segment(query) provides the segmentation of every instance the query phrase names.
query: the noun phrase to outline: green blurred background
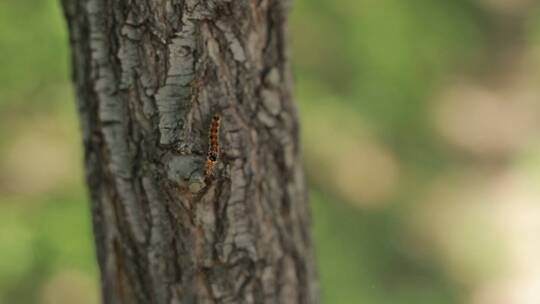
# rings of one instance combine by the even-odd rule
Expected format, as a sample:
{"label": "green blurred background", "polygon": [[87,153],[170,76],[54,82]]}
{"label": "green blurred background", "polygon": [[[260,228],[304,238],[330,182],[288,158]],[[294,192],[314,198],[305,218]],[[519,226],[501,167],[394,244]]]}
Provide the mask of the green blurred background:
{"label": "green blurred background", "polygon": [[[290,28],[297,97],[302,115],[304,152],[314,219],[314,230],[321,280],[323,303],[426,304],[466,303],[477,304],[540,304],[540,26],[540,8],[534,0],[294,0]],[[66,29],[57,0],[1,0],[0,5],[0,303],[98,304],[98,280],[83,173],[79,131],[70,80]]]}

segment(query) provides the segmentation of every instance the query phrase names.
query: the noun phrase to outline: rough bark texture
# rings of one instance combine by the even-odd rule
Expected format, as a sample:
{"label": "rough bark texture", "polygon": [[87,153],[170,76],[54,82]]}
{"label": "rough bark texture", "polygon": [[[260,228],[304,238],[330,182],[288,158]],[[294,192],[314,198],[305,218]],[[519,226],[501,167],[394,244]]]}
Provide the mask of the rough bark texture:
{"label": "rough bark texture", "polygon": [[[291,82],[285,43],[286,13],[287,2],[282,0],[166,0],[62,0],[70,31],[75,82],[83,134],[87,175],[92,201],[93,223],[105,303],[317,303],[316,279],[309,228],[310,224],[298,140],[298,124],[291,96]],[[218,138],[221,150],[213,178],[204,177],[210,122],[215,114],[221,116],[221,127]]]}

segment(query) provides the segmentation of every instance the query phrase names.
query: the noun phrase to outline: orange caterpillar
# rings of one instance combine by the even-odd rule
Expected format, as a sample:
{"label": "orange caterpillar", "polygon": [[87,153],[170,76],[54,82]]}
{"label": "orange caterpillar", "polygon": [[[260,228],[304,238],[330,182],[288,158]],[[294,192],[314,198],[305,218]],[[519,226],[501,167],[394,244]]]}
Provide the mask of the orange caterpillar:
{"label": "orange caterpillar", "polygon": [[207,178],[213,176],[215,166],[217,162],[219,153],[219,135],[220,121],[221,119],[219,115],[214,115],[211,122],[210,126],[209,135],[209,146],[206,163],[205,174]]}

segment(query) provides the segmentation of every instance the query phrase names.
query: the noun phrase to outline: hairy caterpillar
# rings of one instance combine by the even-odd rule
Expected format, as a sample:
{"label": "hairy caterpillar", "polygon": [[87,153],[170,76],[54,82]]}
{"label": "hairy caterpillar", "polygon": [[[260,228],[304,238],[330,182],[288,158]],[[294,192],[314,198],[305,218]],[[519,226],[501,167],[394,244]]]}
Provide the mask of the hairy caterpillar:
{"label": "hairy caterpillar", "polygon": [[207,155],[206,165],[205,172],[205,176],[208,178],[212,176],[214,172],[215,166],[217,162],[219,154],[219,133],[220,123],[221,119],[219,115],[214,115],[211,122],[209,132],[209,147]]}

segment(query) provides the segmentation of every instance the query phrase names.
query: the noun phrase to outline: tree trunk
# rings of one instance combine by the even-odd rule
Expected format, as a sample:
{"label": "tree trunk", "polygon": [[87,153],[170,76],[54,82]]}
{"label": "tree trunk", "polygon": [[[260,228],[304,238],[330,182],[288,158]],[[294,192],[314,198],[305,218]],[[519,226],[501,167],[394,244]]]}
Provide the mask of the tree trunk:
{"label": "tree trunk", "polygon": [[[298,122],[291,96],[291,79],[285,43],[287,1],[283,0],[173,0],[167,1],[133,0],[62,0],[70,31],[74,78],[83,133],[87,179],[91,193],[93,224],[101,276],[104,303],[318,303],[317,285],[310,233],[309,214],[300,155]],[[210,125],[214,116],[220,119],[220,128],[215,125],[211,134]]]}

